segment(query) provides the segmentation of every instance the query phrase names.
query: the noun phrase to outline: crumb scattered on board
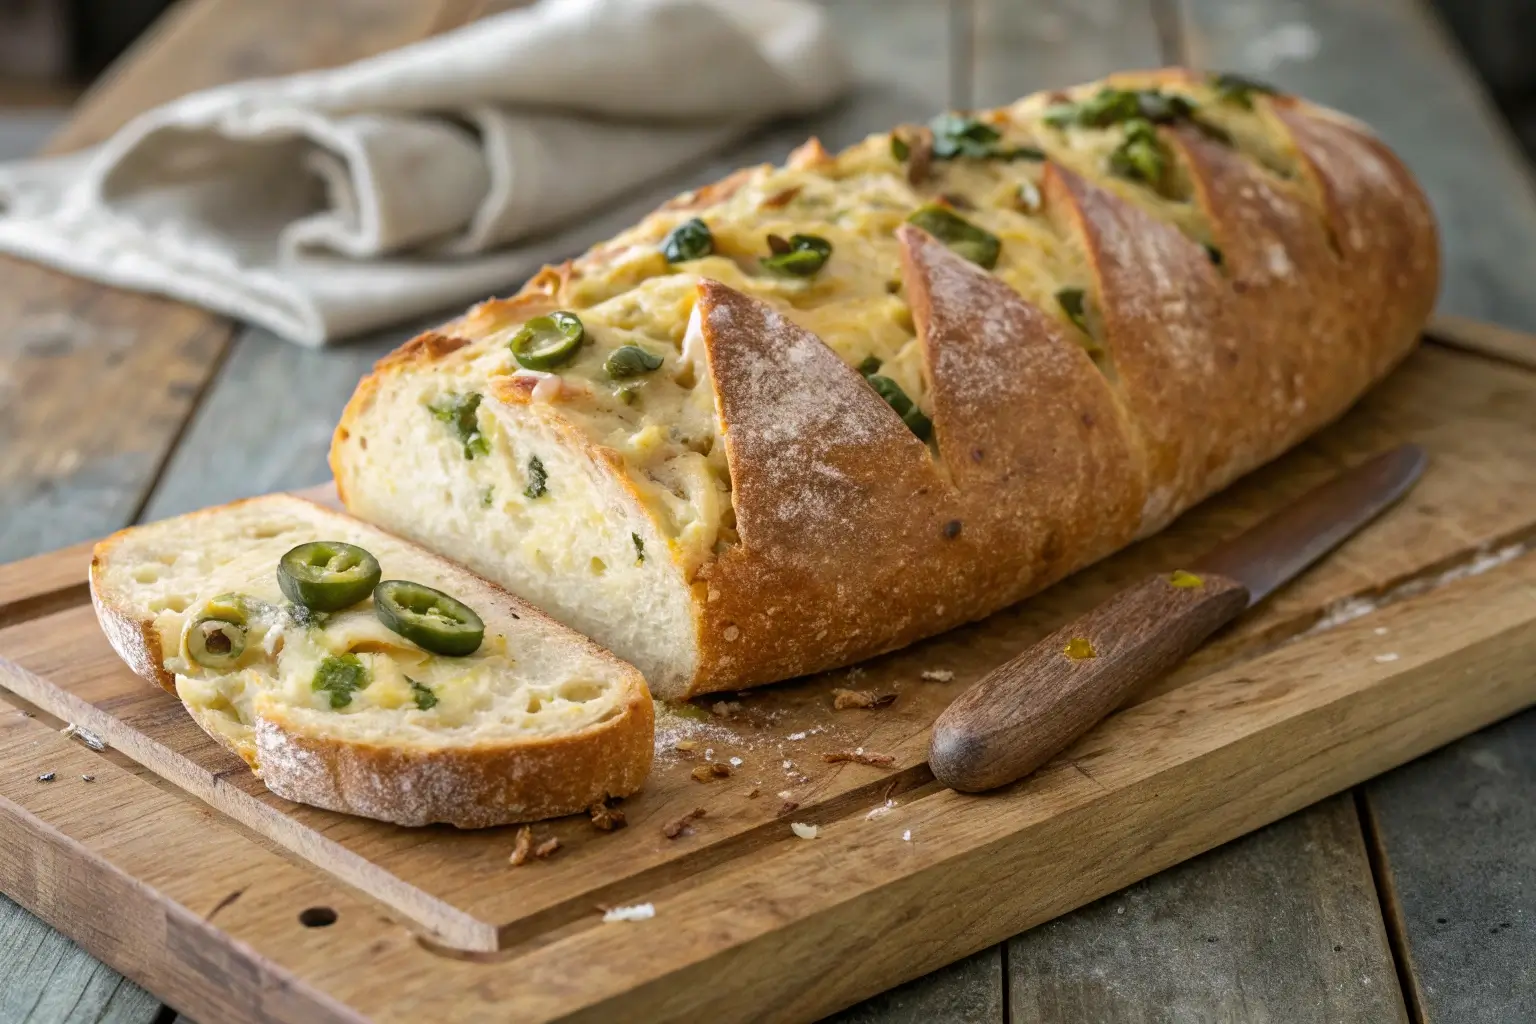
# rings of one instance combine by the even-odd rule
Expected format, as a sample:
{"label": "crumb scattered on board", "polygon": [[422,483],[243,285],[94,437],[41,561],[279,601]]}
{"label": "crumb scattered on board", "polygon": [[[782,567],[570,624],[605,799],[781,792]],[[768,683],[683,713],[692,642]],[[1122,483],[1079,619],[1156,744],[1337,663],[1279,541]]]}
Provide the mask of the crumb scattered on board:
{"label": "crumb scattered on board", "polygon": [[532,827],[524,824],[517,831],[512,852],[509,857],[509,863],[514,866],[521,866],[531,858],[545,859],[555,853],[561,846],[560,839],[552,836],[535,844]]}
{"label": "crumb scattered on board", "polygon": [[1394,662],[1398,660],[1400,656],[1395,652],[1389,652],[1377,655],[1373,658],[1376,663],[1383,664]]}
{"label": "crumb scattered on board", "polygon": [[897,694],[893,693],[878,694],[872,691],[834,688],[832,692],[834,697],[833,704],[834,710],[860,709],[877,709],[887,707],[896,702]]}
{"label": "crumb scattered on board", "polygon": [[794,834],[802,839],[816,839],[819,833],[819,829],[817,825],[798,822],[792,822],[791,827]]}
{"label": "crumb scattered on board", "polygon": [[626,826],[627,822],[624,811],[618,807],[611,806],[605,802],[600,802],[592,805],[589,809],[589,813],[592,825],[600,831],[610,832]]}
{"label": "crumb scattered on board", "polygon": [[884,803],[873,808],[866,815],[866,820],[874,820],[889,814],[896,805],[894,800],[887,798]]}
{"label": "crumb scattered on board", "polygon": [[655,917],[655,910],[652,902],[628,906],[611,907],[604,910],[603,920],[605,923],[638,921],[651,919]]}
{"label": "crumb scattered on board", "polygon": [[920,676],[923,680],[928,681],[944,683],[952,681],[954,677],[954,672],[950,670],[940,669],[929,669],[921,672]]}
{"label": "crumb scattered on board", "polygon": [[706,816],[707,812],[705,808],[698,807],[663,826],[662,833],[667,839],[675,839],[687,832],[692,832],[691,826],[693,822]]}
{"label": "crumb scattered on board", "polygon": [[37,782],[53,782],[57,773],[50,771],[48,772],[42,773],[37,776]]}
{"label": "crumb scattered on board", "polygon": [[871,752],[867,752],[862,748],[850,751],[844,751],[826,752],[821,755],[824,762],[831,763],[852,762],[875,767],[887,767],[893,765],[895,760],[893,755]]}
{"label": "crumb scattered on board", "polygon": [[731,766],[723,762],[710,761],[699,765],[692,769],[691,776],[697,782],[706,783],[718,778],[726,778],[731,776],[733,770]]}
{"label": "crumb scattered on board", "polygon": [[105,751],[107,744],[99,736],[87,729],[72,723],[60,731],[65,738],[77,738],[90,749],[97,752]]}
{"label": "crumb scattered on board", "polygon": [[910,829],[903,831],[902,840],[910,842],[912,838],[912,833]]}

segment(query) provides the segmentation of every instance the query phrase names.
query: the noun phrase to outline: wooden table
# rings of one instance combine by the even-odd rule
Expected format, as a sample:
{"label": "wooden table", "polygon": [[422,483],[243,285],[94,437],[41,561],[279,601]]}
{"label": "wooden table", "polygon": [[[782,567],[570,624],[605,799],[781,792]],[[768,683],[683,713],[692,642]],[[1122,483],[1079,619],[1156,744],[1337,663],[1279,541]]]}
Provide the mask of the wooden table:
{"label": "wooden table", "polygon": [[[1516,718],[1160,875],[843,1013],[845,1021],[1510,1021],[1536,1018],[1536,711]],[[815,118],[766,130],[742,148],[661,189],[676,192],[743,161],[776,158],[811,131],[833,146],[948,106],[985,105],[1125,67],[1179,62],[1248,72],[1356,114],[1375,125],[1419,173],[1439,211],[1447,256],[1442,310],[1536,330],[1536,198],[1531,173],[1423,0],[825,0],[852,47],[861,83],[849,101]],[[307,351],[171,302],[104,289],[14,261],[0,260],[0,562],[63,546],[125,525],[234,498],[322,481],[330,428],[362,370],[419,326],[411,324],[325,352]],[[463,23],[498,5],[472,1],[186,0],[86,98],[52,147],[65,150],[100,138],[145,106],[220,80],[337,64]],[[174,1012],[11,903],[0,898],[0,1021],[170,1021]]]}

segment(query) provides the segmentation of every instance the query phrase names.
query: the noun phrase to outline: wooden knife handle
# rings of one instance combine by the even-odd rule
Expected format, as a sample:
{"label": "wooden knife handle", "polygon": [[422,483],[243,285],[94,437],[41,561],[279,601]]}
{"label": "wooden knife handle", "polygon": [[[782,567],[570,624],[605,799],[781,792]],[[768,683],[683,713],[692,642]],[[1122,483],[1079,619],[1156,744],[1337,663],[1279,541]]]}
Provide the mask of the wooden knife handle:
{"label": "wooden knife handle", "polygon": [[1047,761],[1117,708],[1137,687],[1168,672],[1196,650],[1208,636],[1247,607],[1249,595],[1243,585],[1225,576],[1179,572],[1154,576],[1121,592],[989,674],[960,696],[935,722],[930,747],[930,766],[937,780],[958,791],[978,792],[1016,781]]}

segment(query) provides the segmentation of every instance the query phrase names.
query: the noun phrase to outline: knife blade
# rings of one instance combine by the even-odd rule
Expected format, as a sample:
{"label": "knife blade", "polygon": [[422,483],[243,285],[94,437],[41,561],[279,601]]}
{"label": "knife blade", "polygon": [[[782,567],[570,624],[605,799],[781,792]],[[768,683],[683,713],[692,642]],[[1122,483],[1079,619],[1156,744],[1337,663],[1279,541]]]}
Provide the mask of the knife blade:
{"label": "knife blade", "polygon": [[1135,689],[1175,668],[1214,632],[1310,566],[1401,498],[1420,477],[1428,459],[1420,446],[1406,443],[1339,474],[1251,529],[1196,560],[1193,568],[1155,575],[1119,593],[987,675],[955,700],[933,725],[928,763],[939,781],[961,792],[978,792],[1013,782],[1045,763],[1122,704]]}

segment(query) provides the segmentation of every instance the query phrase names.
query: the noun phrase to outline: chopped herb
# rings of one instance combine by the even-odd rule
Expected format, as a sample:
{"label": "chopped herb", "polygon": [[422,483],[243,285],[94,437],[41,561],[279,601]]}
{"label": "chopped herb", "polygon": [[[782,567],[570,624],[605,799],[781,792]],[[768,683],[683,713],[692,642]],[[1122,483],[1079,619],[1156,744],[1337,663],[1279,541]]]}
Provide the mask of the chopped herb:
{"label": "chopped herb", "polygon": [[1085,294],[1082,288],[1066,288],[1058,291],[1055,296],[1060,306],[1074,325],[1085,333],[1090,333],[1087,326],[1085,315]]}
{"label": "chopped herb", "polygon": [[632,532],[631,537],[636,552],[637,560],[637,564],[645,562],[645,552],[643,539],[637,534]]}
{"label": "chopped herb", "polygon": [[998,237],[970,223],[942,205],[928,204],[918,208],[908,218],[908,222],[928,232],[960,255],[988,270],[995,267],[1000,254],[1001,242]]}
{"label": "chopped herb", "polygon": [[900,386],[892,379],[876,374],[866,376],[867,381],[901,418],[917,437],[926,442],[931,435],[932,422],[911,400]]}
{"label": "chopped herb", "polygon": [[893,133],[890,139],[890,150],[892,158],[900,163],[905,163],[910,155],[910,146],[900,135]]}
{"label": "chopped herb", "polygon": [[1039,212],[1043,206],[1043,200],[1039,189],[1032,181],[1027,180],[1020,182],[1017,192],[1019,206],[1024,212],[1033,214]]}
{"label": "chopped herb", "polygon": [[410,685],[416,705],[419,710],[429,710],[438,703],[438,698],[430,688],[407,675],[406,680]]}
{"label": "chopped herb", "polygon": [[1202,243],[1210,262],[1214,265],[1219,266],[1223,265],[1224,257],[1221,249],[1209,243]]}
{"label": "chopped herb", "polygon": [[547,473],[540,459],[536,455],[529,458],[528,469],[528,483],[523,492],[528,499],[536,499],[544,495],[547,491]]}
{"label": "chopped herb", "polygon": [[877,356],[870,355],[865,357],[857,367],[859,373],[864,377],[868,377],[878,372],[883,362]]}
{"label": "chopped herb", "polygon": [[1220,101],[1236,105],[1246,109],[1252,109],[1252,99],[1255,94],[1275,95],[1279,90],[1263,82],[1233,73],[1221,73],[1211,76],[1211,83]]}
{"label": "chopped herb", "polygon": [[638,393],[643,386],[644,381],[635,381],[622,384],[616,387],[613,392],[615,398],[625,405],[632,405],[636,400]]}
{"label": "chopped herb", "polygon": [[639,376],[662,367],[664,358],[636,345],[624,345],[612,352],[604,363],[604,369],[612,379],[622,379]]}
{"label": "chopped herb", "polygon": [[356,655],[348,654],[327,656],[317,668],[312,683],[312,690],[329,693],[330,706],[334,709],[340,709],[350,704],[354,692],[367,686],[370,680],[368,670]]}
{"label": "chopped herb", "polygon": [[1129,180],[1139,181],[1155,187],[1162,181],[1166,167],[1165,155],[1152,122],[1142,119],[1132,119],[1125,124],[1125,140],[1109,155],[1108,164],[1112,173]]}
{"label": "chopped herb", "polygon": [[1013,160],[1018,159],[1045,160],[1045,153],[1036,147],[1026,146],[1005,147],[1001,145],[1001,133],[995,128],[977,119],[954,113],[945,113],[934,118],[929,126],[933,134],[932,156],[936,159],[968,158]]}
{"label": "chopped herb", "polygon": [[491,486],[487,486],[482,489],[480,497],[482,507],[491,507],[494,499],[494,488]]}
{"label": "chopped herb", "polygon": [[[769,245],[773,254],[760,260],[762,266],[773,273],[790,276],[803,277],[813,276],[820,271],[832,254],[833,248],[830,242],[819,236],[803,234],[792,234],[788,240],[779,239],[774,235],[769,235]],[[779,240],[779,245],[774,244],[775,239]]]}
{"label": "chopped herb", "polygon": [[1157,89],[1135,90],[1104,88],[1096,96],[1078,103],[1067,103],[1054,105],[1045,114],[1046,123],[1060,130],[1070,126],[1103,128],[1137,119],[1159,124],[1190,120],[1197,106],[1185,96],[1164,93]]}
{"label": "chopped herb", "polygon": [[428,403],[427,407],[434,417],[446,425],[463,447],[464,459],[470,459],[490,453],[489,440],[479,430],[477,410],[483,398],[479,393],[471,392],[463,394],[448,392]]}
{"label": "chopped herb", "polygon": [[705,222],[698,218],[692,218],[673,229],[663,240],[660,247],[662,253],[669,263],[676,263],[703,258],[710,255],[714,249],[713,236]]}

